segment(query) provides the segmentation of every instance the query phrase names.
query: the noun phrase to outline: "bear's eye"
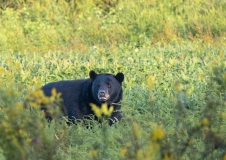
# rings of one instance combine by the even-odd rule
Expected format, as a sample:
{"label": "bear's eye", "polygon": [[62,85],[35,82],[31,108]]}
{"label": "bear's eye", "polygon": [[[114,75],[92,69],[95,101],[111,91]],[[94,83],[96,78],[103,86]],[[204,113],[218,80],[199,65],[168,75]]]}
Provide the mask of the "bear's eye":
{"label": "bear's eye", "polygon": [[100,84],[98,84],[97,87],[100,87]]}
{"label": "bear's eye", "polygon": [[111,88],[111,85],[109,84],[106,85],[108,86],[106,87]]}

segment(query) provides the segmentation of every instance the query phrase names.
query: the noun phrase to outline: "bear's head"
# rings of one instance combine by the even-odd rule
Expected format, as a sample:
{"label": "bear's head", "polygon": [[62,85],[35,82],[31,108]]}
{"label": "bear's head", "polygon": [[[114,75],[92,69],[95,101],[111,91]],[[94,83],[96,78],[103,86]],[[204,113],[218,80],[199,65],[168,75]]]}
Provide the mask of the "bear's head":
{"label": "bear's head", "polygon": [[119,102],[121,100],[122,96],[122,86],[121,86],[124,79],[124,75],[123,73],[119,73],[114,76],[115,75],[109,74],[98,74],[94,72],[96,71],[90,71],[89,76],[90,74],[90,78],[92,81],[92,95],[96,101],[100,104],[107,102],[110,106],[113,103]]}

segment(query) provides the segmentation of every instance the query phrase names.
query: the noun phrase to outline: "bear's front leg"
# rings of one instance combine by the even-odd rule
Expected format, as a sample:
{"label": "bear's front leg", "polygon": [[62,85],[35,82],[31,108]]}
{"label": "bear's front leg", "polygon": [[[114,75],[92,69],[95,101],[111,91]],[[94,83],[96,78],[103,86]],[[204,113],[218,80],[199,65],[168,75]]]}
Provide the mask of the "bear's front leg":
{"label": "bear's front leg", "polygon": [[123,117],[121,112],[119,111],[113,111],[112,115],[111,116],[109,121],[109,125],[111,125],[117,122],[118,120],[119,122],[122,118]]}

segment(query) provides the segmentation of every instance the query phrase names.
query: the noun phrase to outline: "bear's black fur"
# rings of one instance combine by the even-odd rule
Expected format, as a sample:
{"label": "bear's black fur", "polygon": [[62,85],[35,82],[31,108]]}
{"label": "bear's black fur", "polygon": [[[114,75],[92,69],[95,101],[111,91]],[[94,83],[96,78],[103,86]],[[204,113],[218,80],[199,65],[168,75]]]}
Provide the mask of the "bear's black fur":
{"label": "bear's black fur", "polygon": [[[124,79],[124,73],[119,73],[115,76],[111,74],[98,74],[91,70],[89,74],[90,78],[86,79],[76,80],[69,80],[54,82],[47,84],[41,88],[44,92],[46,96],[51,96],[51,91],[54,87],[58,93],[59,91],[63,100],[63,106],[60,108],[66,108],[62,110],[64,115],[71,119],[75,118],[76,119],[81,119],[85,118],[90,115],[95,115],[91,108],[89,104],[92,103],[98,106],[102,106],[100,105],[107,102],[109,108],[110,104],[115,108],[110,118],[109,125],[113,124],[115,119],[120,120],[122,119],[122,115],[120,110],[121,106],[117,104],[121,101],[123,93],[122,87],[122,83]],[[96,115],[94,119],[97,119]]]}

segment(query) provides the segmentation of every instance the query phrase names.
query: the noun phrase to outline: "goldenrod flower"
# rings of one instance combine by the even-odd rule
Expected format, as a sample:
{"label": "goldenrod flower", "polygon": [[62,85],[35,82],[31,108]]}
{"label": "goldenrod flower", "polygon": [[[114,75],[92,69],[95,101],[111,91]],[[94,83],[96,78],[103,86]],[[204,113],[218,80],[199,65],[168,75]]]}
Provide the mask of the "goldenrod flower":
{"label": "goldenrod flower", "polygon": [[114,110],[114,107],[112,106],[111,105],[108,111],[110,117],[110,115],[111,115]]}
{"label": "goldenrod flower", "polygon": [[148,78],[148,85],[150,89],[152,89],[154,85],[154,83],[153,79],[151,75],[149,75]]}
{"label": "goldenrod flower", "polygon": [[22,103],[16,103],[16,108],[19,110],[23,110],[24,107]]}
{"label": "goldenrod flower", "polygon": [[18,131],[21,136],[26,137],[27,136],[27,132],[25,130],[19,129],[19,131]]}
{"label": "goldenrod flower", "polygon": [[193,85],[192,87],[186,90],[186,93],[185,91],[186,96],[190,95],[194,90],[194,89]]}
{"label": "goldenrod flower", "polygon": [[112,112],[113,112],[113,106],[110,106],[109,110],[108,107],[107,103],[103,103],[105,104],[102,104],[101,108],[102,112],[102,114],[108,117],[110,117]]}
{"label": "goldenrod flower", "polygon": [[164,160],[169,160],[173,159],[173,155],[171,154],[164,154],[163,159]]}
{"label": "goldenrod flower", "polygon": [[30,106],[34,108],[37,108],[39,106],[34,102],[30,102]]}
{"label": "goldenrod flower", "polygon": [[226,153],[223,158],[223,160],[226,160]]}
{"label": "goldenrod flower", "polygon": [[210,123],[208,119],[206,118],[203,119],[203,124],[206,126],[208,126]]}
{"label": "goldenrod flower", "polygon": [[53,88],[51,91],[51,95],[55,97],[57,94],[56,88]]}
{"label": "goldenrod flower", "polygon": [[42,90],[38,90],[34,91],[31,90],[29,91],[31,96],[35,98],[42,97],[44,96],[44,94]]}
{"label": "goldenrod flower", "polygon": [[4,68],[0,67],[0,73],[2,73],[6,75],[9,75],[9,72]]}
{"label": "goldenrod flower", "polygon": [[2,121],[1,124],[3,127],[7,128],[9,124],[5,121]]}
{"label": "goldenrod flower", "polygon": [[157,126],[155,126],[153,130],[153,135],[152,136],[154,137],[152,137],[154,141],[161,140],[164,136],[164,132],[162,128],[163,127]]}
{"label": "goldenrod flower", "polygon": [[126,152],[127,154],[127,149],[126,148],[122,148],[120,152],[120,156],[122,157],[125,156]]}
{"label": "goldenrod flower", "polygon": [[88,104],[90,105],[93,111],[98,118],[101,118],[102,114],[101,109],[99,107],[92,103]]}
{"label": "goldenrod flower", "polygon": [[42,98],[37,98],[36,101],[39,105],[40,104],[42,103]]}
{"label": "goldenrod flower", "polygon": [[52,102],[54,102],[55,98],[56,97],[52,96],[50,98],[49,96],[49,101]]}
{"label": "goldenrod flower", "polygon": [[[221,115],[222,118],[226,118],[226,112],[222,112]],[[225,104],[226,106],[226,101]]]}
{"label": "goldenrod flower", "polygon": [[43,90],[38,90],[34,92],[36,97],[43,97],[44,95]]}
{"label": "goldenrod flower", "polygon": [[103,103],[105,104],[102,104],[101,109],[102,109],[102,113],[105,115],[108,115],[108,108],[107,103]]}
{"label": "goldenrod flower", "polygon": [[103,116],[110,117],[114,109],[113,106],[110,106],[109,109],[107,103],[103,103],[101,107],[99,107],[92,103],[88,104],[90,105],[95,115],[100,119],[104,118],[103,117]]}
{"label": "goldenrod flower", "polygon": [[28,138],[26,139],[27,143],[31,143],[32,139],[30,138]]}
{"label": "goldenrod flower", "polygon": [[47,103],[49,102],[49,98],[47,97],[43,97],[42,99],[42,103],[46,104]]}
{"label": "goldenrod flower", "polygon": [[58,98],[60,98],[61,94],[60,92],[57,92],[56,88],[53,88],[51,91],[51,97],[48,99],[52,102]]}
{"label": "goldenrod flower", "polygon": [[97,152],[98,154],[97,150],[92,150],[89,152],[91,157],[97,157]]}

